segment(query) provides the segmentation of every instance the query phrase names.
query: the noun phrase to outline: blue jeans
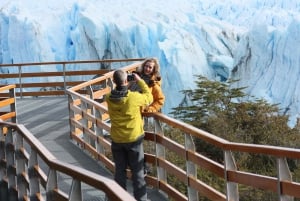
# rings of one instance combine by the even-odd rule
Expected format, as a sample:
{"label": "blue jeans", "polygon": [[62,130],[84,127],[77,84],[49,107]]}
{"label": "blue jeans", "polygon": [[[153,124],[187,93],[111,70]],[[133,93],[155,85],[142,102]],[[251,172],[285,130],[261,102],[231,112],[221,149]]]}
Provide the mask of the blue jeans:
{"label": "blue jeans", "polygon": [[118,143],[112,142],[111,147],[113,157],[115,164],[115,173],[114,178],[117,183],[126,190],[126,184],[127,180],[126,171],[128,165],[132,173],[133,191],[134,196],[137,201],[146,201],[147,199],[146,183],[144,177],[144,157],[143,142],[144,136],[141,136],[137,141],[129,143]]}

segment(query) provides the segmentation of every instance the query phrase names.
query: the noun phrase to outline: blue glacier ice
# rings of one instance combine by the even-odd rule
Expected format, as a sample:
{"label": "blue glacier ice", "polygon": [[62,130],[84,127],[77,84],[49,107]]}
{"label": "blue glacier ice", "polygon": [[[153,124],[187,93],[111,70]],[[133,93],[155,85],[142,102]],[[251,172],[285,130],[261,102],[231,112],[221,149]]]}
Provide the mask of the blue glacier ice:
{"label": "blue glacier ice", "polygon": [[[166,102],[163,112],[167,113],[183,100],[182,89],[193,89],[195,85],[195,75],[202,75],[212,79],[224,81],[229,78],[240,79],[236,86],[247,86],[246,92],[256,97],[265,99],[271,103],[280,103],[280,107],[290,115],[290,124],[295,126],[300,110],[300,78],[300,10],[300,2],[296,0],[226,0],[222,1],[202,0],[154,0],[150,1],[134,0],[63,0],[41,1],[25,0],[0,0],[0,63],[42,62],[51,61],[80,60],[92,60],[106,58],[123,58],[156,57],[160,60],[163,82],[163,90],[166,95]],[[0,73],[10,71],[6,68],[0,68]],[[99,68],[93,65],[88,68]]]}

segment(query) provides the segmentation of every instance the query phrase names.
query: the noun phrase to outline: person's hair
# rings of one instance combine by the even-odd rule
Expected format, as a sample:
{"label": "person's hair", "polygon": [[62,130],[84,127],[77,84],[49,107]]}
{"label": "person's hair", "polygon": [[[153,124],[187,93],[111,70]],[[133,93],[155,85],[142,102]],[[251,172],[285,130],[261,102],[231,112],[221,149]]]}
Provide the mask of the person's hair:
{"label": "person's hair", "polygon": [[113,80],[117,86],[120,86],[124,84],[127,78],[127,73],[122,70],[116,70],[113,74]]}
{"label": "person's hair", "polygon": [[154,67],[152,73],[151,72],[151,77],[155,79],[155,80],[159,80],[161,79],[160,70],[160,66],[158,60],[155,58],[147,58],[141,65],[141,73],[145,72],[144,71],[144,67],[147,62],[149,62],[154,63]]}

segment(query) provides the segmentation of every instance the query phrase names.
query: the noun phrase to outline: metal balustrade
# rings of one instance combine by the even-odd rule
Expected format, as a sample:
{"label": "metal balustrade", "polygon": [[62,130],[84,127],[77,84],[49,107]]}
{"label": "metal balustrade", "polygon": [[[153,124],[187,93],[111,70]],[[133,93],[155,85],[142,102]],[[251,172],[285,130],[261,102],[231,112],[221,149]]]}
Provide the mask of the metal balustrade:
{"label": "metal balustrade", "polygon": [[[263,145],[247,144],[230,142],[202,130],[160,113],[143,113],[147,125],[145,143],[149,143],[152,150],[144,154],[148,163],[153,168],[153,172],[146,176],[147,184],[164,192],[169,198],[177,201],[186,200],[198,200],[200,195],[211,200],[231,200],[235,201],[239,200],[239,186],[243,185],[276,193],[279,201],[291,201],[300,197],[300,183],[293,180],[287,161],[291,159],[296,160],[300,158],[300,149]],[[110,186],[114,182],[93,174],[92,178],[85,174],[84,170],[58,161],[39,145],[37,141],[29,135],[27,129],[20,125],[1,121],[0,128],[7,127],[7,137],[1,135],[0,150],[0,175],[1,187],[7,186],[12,196],[21,195],[27,197],[39,195],[35,197],[40,200],[40,196],[45,195],[47,200],[51,200],[52,195],[63,200],[71,200],[80,195],[80,183],[85,182],[93,186],[96,182],[107,195],[116,198],[113,200],[131,200],[131,196],[125,197],[120,188],[120,193]],[[109,134],[110,130],[109,117],[104,97],[113,88],[112,76],[113,72],[109,71],[97,78],[83,82],[66,89],[65,93],[68,95],[69,107],[70,137],[85,151],[89,152],[91,156],[113,172],[114,166],[111,155]],[[263,175],[239,170],[233,153],[261,154],[276,159],[277,176]],[[215,161],[195,151],[194,138],[207,142],[224,152],[223,162]],[[69,197],[57,189],[57,173],[62,173],[70,176],[74,182],[70,190]],[[217,177],[224,182],[225,189],[215,189],[211,184],[201,180],[198,176],[199,171],[207,171]],[[169,180],[170,176],[185,185],[186,191],[182,192]],[[178,130],[176,134],[182,137],[182,141],[177,141],[167,135],[170,128]],[[48,171],[44,172],[39,168],[40,164],[36,164],[36,158],[41,158],[48,167]],[[133,71],[141,64],[137,62],[121,68],[126,71]],[[179,165],[169,158],[170,152],[183,162]],[[36,190],[39,185],[43,186],[43,190]],[[83,174],[77,176],[77,170]],[[24,140],[29,145],[23,146]],[[32,150],[23,149],[28,146]],[[127,174],[130,178],[130,170]]]}

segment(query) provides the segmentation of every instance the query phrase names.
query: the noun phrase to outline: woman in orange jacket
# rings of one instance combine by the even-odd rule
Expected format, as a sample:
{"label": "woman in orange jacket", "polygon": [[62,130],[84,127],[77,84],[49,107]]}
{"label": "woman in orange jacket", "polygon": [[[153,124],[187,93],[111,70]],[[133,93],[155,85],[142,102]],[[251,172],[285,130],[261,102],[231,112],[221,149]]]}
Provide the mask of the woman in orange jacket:
{"label": "woman in orange jacket", "polygon": [[[139,74],[141,78],[145,81],[149,88],[151,92],[153,98],[153,102],[151,104],[147,106],[142,108],[143,113],[144,112],[161,112],[162,107],[165,101],[165,97],[162,91],[161,86],[161,82],[162,82],[159,70],[160,70],[160,67],[157,59],[153,58],[149,58],[144,61],[139,69],[137,69],[136,73]],[[142,92],[139,86],[136,82],[130,82],[129,86],[129,90],[134,91],[138,91]],[[144,164],[144,173],[145,175],[151,172],[145,161]]]}
{"label": "woman in orange jacket", "polygon": [[[146,82],[152,94],[153,98],[153,102],[148,106],[144,108],[143,109],[144,112],[160,112],[162,108],[165,101],[165,97],[162,91],[161,85],[162,79],[161,81],[160,71],[159,73],[160,67],[157,59],[153,58],[148,58],[150,59],[147,59],[142,63],[140,68],[138,69],[136,73],[138,73],[142,79]],[[135,83],[131,82],[129,88],[132,91],[140,91],[139,86]]]}

